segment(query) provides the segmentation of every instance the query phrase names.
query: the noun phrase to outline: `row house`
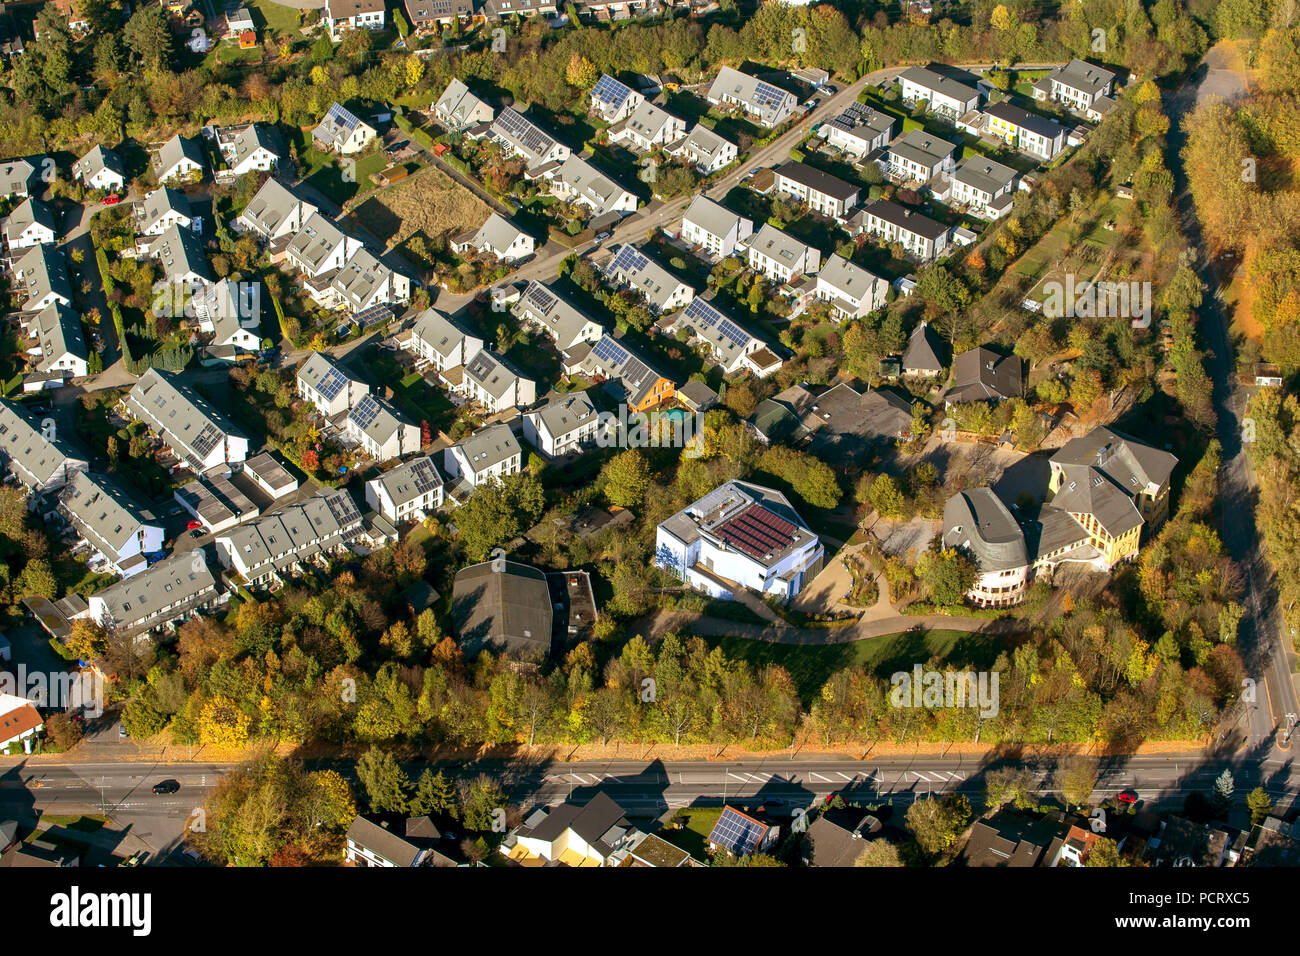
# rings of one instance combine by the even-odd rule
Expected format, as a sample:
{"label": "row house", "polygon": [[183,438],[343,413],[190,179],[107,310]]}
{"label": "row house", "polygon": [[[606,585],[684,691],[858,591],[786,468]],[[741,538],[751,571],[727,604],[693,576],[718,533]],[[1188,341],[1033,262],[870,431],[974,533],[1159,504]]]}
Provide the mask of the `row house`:
{"label": "row house", "polygon": [[363,531],[362,517],[350,495],[344,490],[335,490],[289,506],[282,510],[231,529],[215,538],[218,559],[223,567],[239,576],[246,585],[265,587],[283,581],[305,562],[322,555],[346,553]]}

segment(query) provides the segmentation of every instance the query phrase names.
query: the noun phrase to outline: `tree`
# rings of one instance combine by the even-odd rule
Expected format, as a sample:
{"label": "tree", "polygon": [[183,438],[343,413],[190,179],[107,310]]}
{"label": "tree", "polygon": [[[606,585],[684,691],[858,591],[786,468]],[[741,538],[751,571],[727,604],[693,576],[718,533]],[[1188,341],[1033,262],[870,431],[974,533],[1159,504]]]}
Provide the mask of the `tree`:
{"label": "tree", "polygon": [[968,799],[964,794],[952,793],[939,798],[932,797],[914,802],[905,815],[905,821],[923,852],[932,856],[946,852],[952,848],[972,817],[972,810]]}
{"label": "tree", "polygon": [[464,813],[464,823],[467,829],[480,832],[498,831],[504,822],[505,795],[498,783],[487,775],[480,775],[462,788],[462,805]]}
{"label": "tree", "polygon": [[1056,769],[1056,785],[1069,806],[1084,806],[1089,802],[1098,780],[1098,765],[1096,760],[1089,758],[1076,758],[1065,762]]}
{"label": "tree", "polygon": [[903,516],[905,507],[905,499],[894,478],[881,472],[871,484],[868,497],[876,511],[883,517],[890,518],[899,518]]}
{"label": "tree", "polygon": [[569,59],[565,73],[565,79],[567,84],[583,91],[591,89],[599,78],[600,72],[594,64],[580,53],[574,53]]}
{"label": "tree", "polygon": [[409,803],[408,796],[411,790],[409,777],[391,753],[373,746],[358,761],[356,767],[357,776],[365,790],[371,810],[378,812],[406,812]]}
{"label": "tree", "polygon": [[993,810],[1011,804],[1018,809],[1027,809],[1037,805],[1037,777],[1033,772],[1021,767],[1005,767],[989,772],[986,778],[986,805]]}
{"label": "tree", "polygon": [[993,10],[990,19],[990,24],[996,30],[1000,32],[1008,31],[1018,24],[1014,16],[1010,11],[1005,4],[998,4]]}
{"label": "tree", "polygon": [[612,505],[628,508],[637,506],[643,501],[649,485],[649,466],[643,454],[637,449],[629,449],[612,458],[601,470],[601,479],[605,495]]}
{"label": "tree", "polygon": [[1264,822],[1270,814],[1272,809],[1272,802],[1262,787],[1257,787],[1247,796],[1247,806],[1250,812],[1252,825],[1258,825]]}
{"label": "tree", "polygon": [[493,547],[503,546],[537,522],[543,512],[544,496],[540,482],[529,474],[521,472],[507,477],[504,481],[490,481],[479,486],[469,500],[458,509],[456,521],[468,555],[475,560],[485,559]]}
{"label": "tree", "polygon": [[1130,865],[1120,855],[1118,845],[1115,840],[1100,835],[1094,843],[1085,861],[1085,866],[1094,868],[1109,867],[1124,867]]}
{"label": "tree", "polygon": [[45,732],[52,743],[61,751],[67,751],[80,742],[83,736],[82,726],[80,722],[72,719],[70,714],[62,712],[51,714],[45,721]]}
{"label": "tree", "polygon": [[855,860],[853,866],[858,867],[899,867],[903,865],[897,848],[886,840],[878,838],[868,841],[862,851]]}
{"label": "tree", "polygon": [[1235,787],[1235,781],[1230,769],[1226,768],[1215,780],[1214,791],[1215,800],[1221,811],[1226,811],[1231,805]]}
{"label": "tree", "polygon": [[147,71],[157,72],[169,65],[172,55],[172,36],[166,15],[161,5],[144,4],[139,6],[126,25],[123,35],[128,46],[138,57]]}
{"label": "tree", "polygon": [[973,563],[958,551],[952,548],[941,551],[929,551],[922,555],[917,568],[918,577],[926,584],[931,601],[936,605],[950,607],[962,603],[965,595],[974,585],[977,572]]}
{"label": "tree", "polygon": [[442,816],[457,820],[459,813],[455,791],[445,773],[440,770],[436,774],[427,767],[419,778],[410,806],[412,814]]}

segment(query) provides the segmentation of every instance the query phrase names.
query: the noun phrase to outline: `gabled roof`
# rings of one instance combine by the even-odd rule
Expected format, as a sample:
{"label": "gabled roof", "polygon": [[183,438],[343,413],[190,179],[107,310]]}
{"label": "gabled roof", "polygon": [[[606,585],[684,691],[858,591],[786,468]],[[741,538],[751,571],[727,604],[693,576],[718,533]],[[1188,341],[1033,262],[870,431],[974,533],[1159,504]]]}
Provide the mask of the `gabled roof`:
{"label": "gabled roof", "polygon": [[594,321],[551,287],[538,280],[531,280],[513,309],[515,313],[543,326],[562,348],[569,348]]}
{"label": "gabled roof", "polygon": [[903,230],[933,241],[937,240],[948,232],[948,226],[923,214],[891,201],[881,199],[873,202],[864,208],[860,216],[864,222],[866,216],[874,216]]}
{"label": "gabled roof", "polygon": [[478,384],[481,388],[495,399],[500,399],[516,382],[525,377],[514,369],[500,356],[482,349],[465,363],[464,375]]}
{"label": "gabled roof", "polygon": [[988,106],[985,110],[986,114],[1051,140],[1056,138],[1064,133],[1064,127],[1055,121],[1028,111],[1004,101]]}
{"label": "gabled roof", "polygon": [[689,221],[713,235],[721,237],[726,235],[743,217],[699,192],[692,201],[683,217],[683,221]]}
{"label": "gabled roof", "polygon": [[202,169],[204,165],[204,158],[202,148],[196,140],[181,135],[177,133],[160,148],[158,154],[158,167],[160,175],[165,176],[182,161],[187,160],[196,164]]}
{"label": "gabled roof", "polygon": [[396,507],[420,498],[433,489],[442,486],[443,480],[436,467],[431,456],[424,455],[390,469],[371,481],[381,486]]}
{"label": "gabled roof", "polygon": [[300,220],[305,221],[318,210],[315,205],[301,198],[290,188],[274,177],[270,177],[264,183],[239,216],[252,224],[260,231],[269,234],[277,231],[281,225],[297,207],[303,207],[304,213]]}
{"label": "gabled roof", "polygon": [[508,249],[524,231],[509,220],[494,212],[487,219],[474,235],[470,242],[475,249],[481,250],[486,248],[496,254]]}
{"label": "gabled roof", "polygon": [[131,413],[161,433],[168,445],[184,453],[192,466],[202,463],[215,447],[230,437],[241,438],[246,437],[206,401],[180,382],[173,373],[167,373],[151,368],[144,373],[123,400]]}
{"label": "gabled roof", "polygon": [[939,349],[943,347],[938,337],[924,320],[918,324],[909,337],[907,346],[902,356],[901,365],[903,369],[917,369],[938,373],[944,367],[939,355]]}
{"label": "gabled roof", "polygon": [[72,168],[74,175],[79,178],[86,180],[93,178],[99,171],[106,169],[120,177],[125,178],[124,167],[116,153],[97,144],[92,148],[75,163]]}
{"label": "gabled roof", "polygon": [[649,100],[643,100],[623,123],[623,128],[630,130],[647,139],[653,139],[657,137],[665,126],[676,121],[680,122],[678,118],[657,106]]}
{"label": "gabled roof", "polygon": [[607,275],[616,282],[621,282],[634,289],[654,308],[661,309],[684,283],[642,250],[629,244],[624,244],[616,250],[607,269]]}
{"label": "gabled roof", "polygon": [[282,151],[276,136],[271,129],[263,124],[253,123],[239,131],[227,147],[227,160],[232,168],[236,168],[261,148],[279,157]]}
{"label": "gabled roof", "polygon": [[[132,624],[157,613],[167,613],[162,609],[181,604],[216,586],[216,578],[208,564],[206,554],[200,549],[195,551],[175,553],[131,577],[97,592],[92,596],[104,602],[109,616],[112,621],[129,629]],[[177,616],[183,610],[176,607]]]}
{"label": "gabled roof", "polygon": [[828,286],[835,291],[838,297],[855,306],[871,298],[876,286],[886,281],[864,268],[853,263],[837,254],[833,254],[826,260],[817,276],[818,284]]}
{"label": "gabled roof", "polygon": [[79,314],[69,307],[56,300],[39,313],[34,324],[34,330],[42,351],[41,357],[36,366],[38,372],[49,372],[61,358],[69,354],[84,360],[89,358]]}
{"label": "gabled roof", "polygon": [[481,343],[481,339],[457,325],[449,316],[431,307],[423,312],[412,329],[412,335],[430,347],[440,356],[447,356],[461,343],[468,338]]}
{"label": "gabled roof", "polygon": [[986,346],[980,346],[956,356],[953,363],[953,383],[945,395],[945,401],[950,404],[1003,399],[1017,397],[1023,394],[1022,377],[1022,360],[1014,354],[1005,356]]}
{"label": "gabled roof", "polygon": [[554,174],[554,178],[563,184],[578,198],[585,200],[597,215],[610,211],[629,192],[588,162],[575,154],[571,154]]}
{"label": "gabled roof", "polygon": [[[463,124],[471,122],[472,115],[482,107],[490,107],[470,90],[467,85],[457,78],[453,77],[435,105],[435,113],[440,116],[447,116],[450,120]],[[433,4],[427,0],[407,0],[408,10],[413,5],[431,8]],[[439,14],[429,9],[426,19],[449,14]]]}
{"label": "gabled roof", "polygon": [[62,251],[43,243],[27,251],[14,265],[14,291],[21,290],[27,294],[24,309],[29,310],[41,299],[52,293],[67,301],[72,301],[72,291],[68,275],[65,257]]}
{"label": "gabled roof", "polygon": [[768,223],[764,223],[761,229],[748,240],[749,248],[783,265],[793,267],[796,262],[802,262],[810,246]]}
{"label": "gabled roof", "polygon": [[149,243],[149,255],[157,260],[162,269],[164,278],[170,281],[195,276],[207,281],[211,279],[205,254],[200,240],[190,228],[174,224]]}
{"label": "gabled roof", "polygon": [[544,423],[548,432],[557,439],[586,426],[598,418],[598,411],[584,390],[557,396],[540,409],[533,413]]}
{"label": "gabled roof", "polygon": [[363,848],[397,867],[414,867],[422,854],[422,849],[386,827],[371,821],[362,816],[356,816],[350,826],[346,835],[347,840]]}
{"label": "gabled roof", "polygon": [[0,453],[6,457],[10,467],[27,486],[40,486],[51,480],[65,465],[72,462],[83,466],[85,462],[68,442],[58,437],[46,438],[40,427],[12,402],[0,400]]}
{"label": "gabled roof", "polygon": [[459,450],[475,472],[481,472],[521,454],[521,449],[509,426],[501,422],[481,429],[453,446]]}
{"label": "gabled roof", "polygon": [[566,803],[552,809],[543,810],[541,819],[537,819],[537,814],[530,815],[528,822],[516,832],[520,836],[552,844],[568,831],[573,832],[603,857],[607,857],[632,829],[623,809],[605,793],[599,791],[586,805]]}
{"label": "gabled roof", "polygon": [[[358,127],[373,128],[361,120],[353,113],[335,101],[312,133],[313,138],[333,147],[347,140]],[[365,0],[379,4],[378,9],[383,9],[383,0]],[[356,0],[334,0],[338,3],[350,3]],[[338,16],[352,16],[351,12]]]}
{"label": "gabled roof", "polygon": [[859,192],[859,187],[801,162],[790,160],[777,167],[773,172],[777,177],[785,179],[814,191],[841,201],[847,201]]}
{"label": "gabled roof", "polygon": [[169,213],[177,213],[189,220],[192,216],[190,204],[184,193],[171,187],[163,187],[148,193],[140,203],[138,215],[142,232],[146,231]]}
{"label": "gabled roof", "polygon": [[753,852],[761,846],[772,827],[755,819],[742,811],[728,806],[723,811],[707,838],[709,842],[737,856],[742,856]]}
{"label": "gabled roof", "polygon": [[[685,138],[671,147],[674,153],[684,151],[694,158],[703,157],[711,157],[718,151],[728,145],[735,145],[703,124],[697,123],[690,131]],[[698,199],[703,194],[697,194]]]}
{"label": "gabled roof", "polygon": [[980,94],[974,83],[979,81],[972,75],[941,64],[932,63],[925,67],[915,66],[900,73],[900,81],[905,79],[921,87],[964,102]]}
{"label": "gabled roof", "polygon": [[108,558],[116,559],[145,524],[142,514],[146,509],[143,504],[109,477],[80,471],[73,475],[60,494],[61,504],[77,530]]}
{"label": "gabled roof", "polygon": [[42,226],[57,236],[57,225],[51,208],[41,200],[29,197],[12,211],[5,222],[6,238],[12,246],[27,228],[33,224]]}

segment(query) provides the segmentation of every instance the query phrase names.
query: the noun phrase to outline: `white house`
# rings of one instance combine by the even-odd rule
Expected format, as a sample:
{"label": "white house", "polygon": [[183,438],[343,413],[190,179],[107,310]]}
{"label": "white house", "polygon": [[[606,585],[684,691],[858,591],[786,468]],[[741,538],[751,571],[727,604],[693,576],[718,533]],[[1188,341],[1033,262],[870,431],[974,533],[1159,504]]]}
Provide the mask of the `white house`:
{"label": "white house", "polygon": [[175,225],[190,230],[193,220],[191,209],[185,194],[171,187],[163,187],[147,194],[135,207],[138,234],[145,236],[159,236]]}
{"label": "white house", "polygon": [[710,175],[724,168],[738,158],[738,146],[698,122],[687,136],[665,147],[665,152],[671,157],[691,161],[702,175]]}
{"label": "white house", "polygon": [[326,0],[322,15],[322,20],[329,32],[332,39],[337,42],[348,32],[355,29],[382,30],[386,27],[386,10],[384,0]]}
{"label": "white house", "polygon": [[986,130],[1000,137],[1009,145],[1044,162],[1054,159],[1064,148],[1067,132],[1065,127],[1053,120],[1028,112],[1005,101],[988,106],[984,112],[986,120]]}
{"label": "white house", "polygon": [[130,417],[142,421],[165,442],[182,464],[199,474],[226,463],[242,463],[247,456],[249,441],[206,401],[180,382],[173,373],[167,373],[151,368],[144,373],[123,400],[123,408]]}
{"label": "white house", "polygon": [[544,169],[539,174],[548,181],[551,194],[563,200],[572,202],[586,207],[593,217],[613,212],[627,213],[635,211],[637,204],[636,196],[599,171],[590,163],[575,155],[571,155],[559,165]]}
{"label": "white house", "polygon": [[582,312],[548,286],[537,280],[532,280],[511,310],[516,317],[542,330],[552,338],[560,352],[568,351],[581,342],[595,343],[603,334],[605,328]]}
{"label": "white house", "polygon": [[900,183],[915,182],[924,184],[942,173],[950,172],[954,166],[954,158],[959,145],[944,140],[918,129],[910,132],[887,148],[879,163],[883,172],[892,180]]}
{"label": "white house", "polygon": [[159,183],[175,183],[196,182],[202,179],[205,165],[201,145],[195,140],[177,133],[159,149],[156,160],[156,166]]}
{"label": "white house", "polygon": [[951,205],[968,208],[972,214],[984,219],[995,220],[1006,214],[1011,208],[1020,174],[1016,170],[976,154],[964,159],[958,164],[951,177],[951,189],[948,200]]}
{"label": "white house", "polygon": [[489,413],[494,414],[512,407],[526,407],[536,402],[536,383],[508,364],[504,358],[485,349],[481,349],[467,361],[463,367],[460,381],[455,390],[470,399],[479,402]]}
{"label": "white house", "polygon": [[0,456],[4,461],[10,474],[30,491],[43,492],[54,490],[66,484],[75,473],[88,470],[88,463],[63,437],[31,419],[15,403],[0,400]]}
{"label": "white house", "polygon": [[254,123],[241,128],[234,136],[221,140],[221,151],[229,169],[236,177],[250,173],[270,171],[280,163],[282,147],[270,128],[262,124]]}
{"label": "white house", "polygon": [[709,102],[716,105],[736,106],[761,125],[769,128],[778,126],[793,116],[798,103],[794,94],[735,69],[724,66],[709,88],[706,97]]}
{"label": "white house", "polygon": [[1058,102],[1096,123],[1114,106],[1114,86],[1116,74],[1109,70],[1075,58],[1063,66],[1055,68],[1045,77],[1034,84],[1033,95],[1036,100]]}
{"label": "white house", "polygon": [[831,255],[816,276],[815,297],[831,304],[838,319],[854,319],[868,314],[884,307],[889,286],[886,280],[838,255]]}
{"label": "white house", "polygon": [[900,122],[895,117],[854,102],[841,113],[823,125],[821,132],[828,144],[837,148],[852,157],[860,158],[887,146]]}
{"label": "white house", "polygon": [[[312,133],[313,140],[321,149],[343,155],[349,155],[357,153],[364,149],[377,135],[375,127],[363,121],[336,101]],[[379,4],[382,17],[382,0],[373,0]]]}
{"label": "white house", "polygon": [[643,95],[607,74],[603,74],[591,90],[589,111],[598,115],[608,123],[612,124],[622,121],[632,114],[645,100]]}
{"label": "white house", "polygon": [[747,371],[762,379],[780,369],[781,360],[766,343],[716,308],[709,299],[697,297],[681,312],[664,331],[672,333],[685,329],[693,346],[705,346],[711,362],[719,367],[725,375],[742,374]]}
{"label": "white house", "polygon": [[360,248],[355,251],[331,281],[327,290],[316,291],[310,283],[307,290],[324,305],[331,308],[341,306],[354,316],[376,305],[401,305],[410,300],[410,279],[382,262],[366,249]]}
{"label": "white house", "polygon": [[463,330],[446,315],[430,307],[419,317],[403,345],[405,349],[415,355],[421,363],[430,364],[439,372],[463,365],[484,347],[483,339]]}
{"label": "white house", "polygon": [[453,251],[462,254],[471,249],[481,254],[491,255],[506,263],[512,263],[532,255],[536,245],[534,237],[497,213],[491,213],[486,221],[476,230],[469,231],[452,240]]}
{"label": "white house", "polygon": [[370,391],[369,385],[349,374],[324,353],[314,351],[298,370],[296,377],[296,390],[299,397],[312,403],[321,415],[331,418],[356,406]]}
{"label": "white house", "polygon": [[852,221],[852,230],[855,235],[865,233],[884,244],[900,243],[906,252],[921,260],[927,261],[941,256],[950,245],[951,228],[920,213],[888,200],[878,200],[865,207]]}
{"label": "white house", "polygon": [[365,483],[365,500],[368,505],[396,525],[409,521],[422,521],[440,507],[444,501],[443,481],[431,457],[426,455],[398,465]]}
{"label": "white house", "polygon": [[112,151],[96,145],[72,165],[73,177],[90,188],[107,192],[119,192],[124,189],[126,182],[124,168],[119,157]]}
{"label": "white house", "polygon": [[523,437],[546,458],[557,458],[579,450],[585,445],[594,441],[604,428],[600,414],[585,392],[574,392],[558,396],[544,406],[523,416],[522,425]]}
{"label": "white house", "polygon": [[470,91],[467,85],[457,78],[453,77],[439,98],[433,105],[433,112],[439,124],[450,132],[457,132],[482,123],[491,123],[496,115],[494,109]]}
{"label": "white house", "polygon": [[725,483],[660,524],[656,532],[655,564],[692,586],[718,599],[734,599],[737,588],[747,588],[764,597],[771,596],[782,602],[794,598],[821,569],[825,553],[821,543],[780,492],[763,486],[735,480]]}
{"label": "white house", "polygon": [[35,246],[55,242],[57,235],[56,221],[53,212],[48,205],[40,200],[28,198],[15,208],[4,221],[4,237],[12,257],[17,251]]}
{"label": "white house", "polygon": [[220,593],[215,575],[202,548],[174,554],[141,571],[126,581],[119,582],[89,596],[87,600],[90,617],[119,636],[131,637],[159,629],[216,605]]}
{"label": "white house", "polygon": [[238,230],[252,232],[264,242],[276,242],[298,233],[304,225],[318,210],[317,206],[301,198],[278,180],[269,177],[234,222]]}
{"label": "white house", "polygon": [[87,472],[76,472],[61,491],[59,507],[80,536],[102,556],[112,570],[123,577],[130,577],[144,570],[147,564],[146,556],[163,550],[164,532],[162,527],[149,523],[144,506],[108,477]]}
{"label": "white house", "polygon": [[220,348],[233,348],[244,353],[259,350],[261,321],[260,300],[260,285],[252,282],[236,282],[226,278],[198,292],[192,301],[201,329],[213,333],[211,345]]}
{"label": "white house", "polygon": [[344,434],[347,440],[360,445],[363,451],[376,461],[384,461],[402,456],[419,450],[421,446],[421,427],[409,421],[386,401],[371,394],[363,396],[349,412],[345,424]]}
{"label": "white house", "polygon": [[[32,740],[44,728],[44,722],[34,702],[27,698],[7,693],[0,693],[0,751],[12,744]],[[30,747],[31,743],[23,743],[24,748]]]}
{"label": "white house", "polygon": [[681,230],[681,238],[691,245],[701,247],[716,256],[723,257],[731,256],[742,249],[742,245],[753,233],[753,222],[699,193],[695,196],[684,215]]}
{"label": "white house", "polygon": [[798,200],[820,214],[842,221],[858,203],[859,190],[857,186],[810,166],[796,161],[787,161],[774,170],[775,187],[778,192]]}
{"label": "white house", "polygon": [[72,290],[68,276],[66,260],[62,251],[49,244],[41,244],[28,249],[13,267],[11,286],[14,292],[26,296],[20,309],[25,312],[39,312],[55,301],[66,305],[72,305]]}
{"label": "white house", "polygon": [[630,244],[623,244],[615,253],[605,271],[607,279],[614,285],[634,291],[640,295],[655,314],[663,314],[682,308],[695,297],[695,289],[675,276],[640,249]]}
{"label": "white house", "polygon": [[290,241],[285,250],[287,260],[309,278],[314,279],[342,268],[362,246],[361,241],[344,233],[330,220],[316,211],[303,225]]}
{"label": "white house", "polygon": [[611,143],[627,143],[634,151],[649,152],[658,147],[669,145],[685,134],[685,121],[645,100],[624,120],[608,130]]}
{"label": "white house", "polygon": [[926,100],[928,110],[955,120],[979,105],[982,95],[978,87],[978,79],[971,74],[932,62],[928,67],[911,67],[899,75],[903,103],[911,106]]}
{"label": "white house", "polygon": [[247,585],[266,586],[285,579],[306,561],[323,554],[349,553],[346,547],[362,533],[363,525],[361,515],[350,495],[344,490],[335,490],[306,500],[232,529],[215,537],[216,553],[222,566],[239,574]]}
{"label": "white house", "polygon": [[484,428],[458,443],[444,450],[444,467],[450,477],[461,479],[473,488],[489,480],[495,479],[499,480],[519,472],[522,467],[522,454],[521,449],[509,426],[504,424],[495,424]]}
{"label": "white house", "polygon": [[562,162],[572,154],[570,148],[533,123],[512,106],[502,110],[492,124],[487,135],[496,141],[506,156],[518,156],[523,158],[528,168],[532,169],[551,163]]}
{"label": "white house", "polygon": [[801,275],[814,273],[820,268],[820,252],[815,248],[777,229],[769,223],[764,223],[761,229],[747,241],[749,267],[778,283],[786,283]]}
{"label": "white house", "polygon": [[70,307],[58,301],[51,303],[27,325],[36,342],[28,351],[36,356],[35,370],[39,375],[50,376],[61,372],[64,379],[84,377],[88,374],[88,362],[89,354],[84,338],[80,315]]}

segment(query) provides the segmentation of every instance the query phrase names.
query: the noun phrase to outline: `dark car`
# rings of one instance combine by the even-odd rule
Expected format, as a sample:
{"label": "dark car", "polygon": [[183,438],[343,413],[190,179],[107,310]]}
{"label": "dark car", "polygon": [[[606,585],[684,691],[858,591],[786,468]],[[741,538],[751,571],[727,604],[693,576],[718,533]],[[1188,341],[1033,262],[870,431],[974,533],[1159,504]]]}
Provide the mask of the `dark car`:
{"label": "dark car", "polygon": [[193,538],[201,538],[205,533],[205,529],[201,528],[190,529],[190,533]]}
{"label": "dark car", "polygon": [[155,784],[152,788],[153,794],[172,794],[180,790],[180,785],[178,781],[174,779],[168,779]]}

